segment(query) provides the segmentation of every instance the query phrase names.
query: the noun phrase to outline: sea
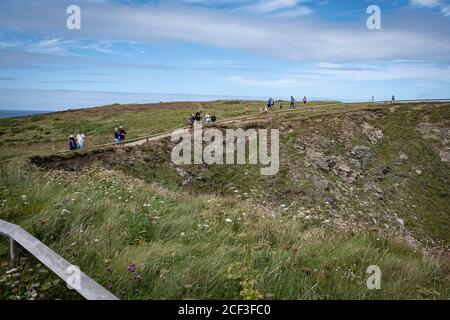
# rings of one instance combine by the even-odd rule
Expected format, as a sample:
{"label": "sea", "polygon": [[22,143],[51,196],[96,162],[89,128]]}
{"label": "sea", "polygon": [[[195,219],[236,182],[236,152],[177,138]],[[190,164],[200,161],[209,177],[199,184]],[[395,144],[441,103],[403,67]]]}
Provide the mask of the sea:
{"label": "sea", "polygon": [[0,119],[3,118],[8,118],[17,117],[34,115],[39,114],[48,113],[49,111],[29,110],[1,110],[0,108]]}

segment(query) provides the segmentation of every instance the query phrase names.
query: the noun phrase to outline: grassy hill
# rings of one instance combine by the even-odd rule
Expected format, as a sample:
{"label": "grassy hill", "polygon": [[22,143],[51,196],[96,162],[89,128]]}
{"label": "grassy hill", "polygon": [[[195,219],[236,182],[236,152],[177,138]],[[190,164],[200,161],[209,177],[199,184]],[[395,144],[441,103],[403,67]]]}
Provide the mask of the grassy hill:
{"label": "grassy hill", "polygon": [[[122,124],[129,130],[131,138],[184,126],[189,113],[199,110],[214,112],[221,118],[242,116],[248,104],[251,114],[258,114],[262,102],[219,101],[214,102],[105,107],[0,121],[2,135],[1,158],[8,161],[2,164],[0,174],[0,218],[19,224],[122,299],[448,299],[450,295],[449,261],[450,193],[449,147],[450,135],[450,106],[446,104],[411,104],[378,106],[361,104],[321,107],[319,103],[297,111],[270,115],[251,120],[215,126],[220,130],[237,127],[248,128],[279,128],[281,133],[280,172],[274,177],[261,177],[258,166],[174,166],[170,159],[171,141],[167,139],[127,148],[113,148],[60,155],[43,155],[54,150],[64,149],[67,134],[81,128],[87,133],[91,144],[100,144],[109,141],[112,128]],[[78,298],[32,259],[26,259],[24,267],[7,274],[7,246],[5,240],[0,245],[0,298]],[[382,272],[381,290],[368,290],[366,269],[372,265],[378,265]],[[129,264],[136,265],[136,273],[128,271]]]}

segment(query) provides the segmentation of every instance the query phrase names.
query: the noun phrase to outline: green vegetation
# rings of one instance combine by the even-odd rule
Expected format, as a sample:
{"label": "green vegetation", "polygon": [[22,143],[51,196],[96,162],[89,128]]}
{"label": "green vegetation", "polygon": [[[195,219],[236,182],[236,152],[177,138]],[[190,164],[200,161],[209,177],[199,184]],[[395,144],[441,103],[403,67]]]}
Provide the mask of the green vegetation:
{"label": "green vegetation", "polygon": [[[445,142],[438,136],[428,140],[417,127],[426,122],[436,133],[437,128],[448,128],[449,106],[403,106],[394,110],[366,106],[343,106],[287,113],[262,119],[264,125],[281,129],[281,173],[272,177],[261,177],[256,166],[174,166],[170,160],[171,143],[168,139],[132,148],[106,150],[91,154],[87,161],[74,154],[58,158],[43,158],[39,168],[27,161],[7,162],[0,167],[0,218],[20,225],[122,299],[448,299],[450,295],[448,236],[450,211],[448,163],[441,161],[439,153]],[[141,110],[144,106],[119,106],[82,111],[71,112],[0,122],[9,140],[14,127],[17,137],[25,140],[42,130],[51,130],[51,135],[64,134],[78,121],[85,123],[89,136],[107,137],[111,128],[120,123],[137,130],[137,136],[184,125],[186,116],[196,108],[229,117],[242,115],[244,103],[237,101],[220,101],[210,103],[155,106],[156,110]],[[79,299],[74,292],[67,290],[50,274],[36,270],[46,270],[31,258],[25,259],[25,266],[7,274],[7,242],[0,242],[0,298],[12,299],[45,298]],[[373,154],[366,168],[362,170],[350,152],[357,145],[369,146]],[[382,269],[381,290],[368,290],[366,269],[373,264]],[[0,147],[4,159],[34,153],[6,140]],[[321,169],[309,156],[310,148],[319,153],[330,167]],[[384,136],[372,144],[376,127],[382,130]],[[47,170],[53,162],[60,162],[62,170]],[[343,163],[355,174],[342,175]],[[253,121],[236,125],[251,127],[262,123]],[[399,151],[408,155],[400,161]],[[258,102],[253,102],[253,114]]]}

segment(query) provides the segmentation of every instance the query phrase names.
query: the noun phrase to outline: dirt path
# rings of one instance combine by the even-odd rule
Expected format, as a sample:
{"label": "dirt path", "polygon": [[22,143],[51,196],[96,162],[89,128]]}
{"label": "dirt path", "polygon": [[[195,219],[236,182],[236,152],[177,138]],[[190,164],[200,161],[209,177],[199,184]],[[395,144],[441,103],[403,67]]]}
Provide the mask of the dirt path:
{"label": "dirt path", "polygon": [[[290,113],[295,114],[299,114],[303,113],[310,116],[321,115],[325,115],[329,113],[333,114],[337,112],[350,111],[348,112],[361,110],[369,108],[392,107],[392,104],[384,102],[362,102],[360,103],[337,103],[322,105],[301,106],[296,109],[290,109],[271,111],[266,114],[260,114],[248,116],[242,116],[234,118],[222,120],[215,123],[216,124],[224,124],[243,123],[255,120],[262,120],[281,115]],[[169,138],[175,130],[188,129],[185,127],[147,136],[145,136],[129,140],[124,143],[124,146],[130,147],[142,145],[148,142]],[[91,146],[84,149],[80,152],[89,152],[113,147],[115,143],[107,143],[109,144]],[[418,102],[448,102],[450,99],[443,99],[445,100],[433,101],[429,100],[403,101],[399,101],[395,102],[396,105],[400,104]],[[40,156],[60,156],[73,153],[75,151],[62,150],[57,152],[46,154]],[[24,158],[30,158],[30,156],[7,159],[5,162],[10,162]]]}

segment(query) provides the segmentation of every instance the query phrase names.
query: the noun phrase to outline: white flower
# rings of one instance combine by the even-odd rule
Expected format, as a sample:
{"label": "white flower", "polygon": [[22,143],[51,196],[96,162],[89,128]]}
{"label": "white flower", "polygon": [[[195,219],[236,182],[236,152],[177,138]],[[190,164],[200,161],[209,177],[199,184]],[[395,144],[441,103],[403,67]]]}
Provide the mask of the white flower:
{"label": "white flower", "polygon": [[185,232],[181,232],[181,234],[180,234],[182,237],[185,236]]}
{"label": "white flower", "polygon": [[224,222],[231,223],[234,221],[232,219],[228,218],[224,220],[226,221]]}

